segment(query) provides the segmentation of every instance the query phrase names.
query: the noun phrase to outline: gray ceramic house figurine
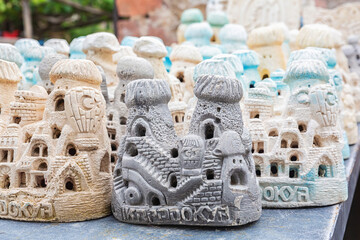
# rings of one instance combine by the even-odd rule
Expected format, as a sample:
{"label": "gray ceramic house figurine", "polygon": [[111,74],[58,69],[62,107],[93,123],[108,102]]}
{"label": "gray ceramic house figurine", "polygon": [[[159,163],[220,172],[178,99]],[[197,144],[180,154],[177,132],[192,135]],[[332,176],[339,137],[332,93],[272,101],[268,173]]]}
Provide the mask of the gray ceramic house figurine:
{"label": "gray ceramic house figurine", "polygon": [[151,79],[136,80],[128,84],[125,101],[129,110],[126,134],[120,144],[119,158],[114,171],[114,183],[112,205],[113,214],[119,221],[141,224],[158,224],[224,226],[232,226],[245,224],[259,219],[261,212],[260,194],[255,173],[255,168],[251,153],[251,141],[249,133],[243,126],[239,102],[243,94],[239,79],[213,75],[203,75],[198,78],[194,91],[198,99],[191,123],[189,134],[180,139],[176,136],[171,115],[167,105],[171,97],[170,88],[165,80]]}

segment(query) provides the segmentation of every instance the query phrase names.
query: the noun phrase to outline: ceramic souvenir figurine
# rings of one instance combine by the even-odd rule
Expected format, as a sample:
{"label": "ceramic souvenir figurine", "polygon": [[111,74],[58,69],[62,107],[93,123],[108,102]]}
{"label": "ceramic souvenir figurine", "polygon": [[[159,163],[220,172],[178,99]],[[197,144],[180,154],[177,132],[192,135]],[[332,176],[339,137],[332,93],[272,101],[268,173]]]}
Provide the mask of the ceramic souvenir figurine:
{"label": "ceramic souvenir figurine", "polygon": [[177,42],[180,44],[186,40],[184,35],[187,28],[190,24],[203,22],[203,15],[201,11],[199,9],[195,8],[191,8],[184,11],[181,16],[181,24],[179,25],[176,33],[177,37]]}
{"label": "ceramic souvenir figurine", "polygon": [[60,60],[65,59],[67,57],[61,54],[52,54],[54,55],[49,55],[44,57],[41,61],[38,69],[41,80],[41,84],[38,84],[45,88],[46,91],[49,95],[53,90],[54,86],[52,82],[50,80],[50,76],[49,74],[54,64]]}
{"label": "ceramic souvenir figurine", "polygon": [[21,70],[24,76],[24,78],[21,84],[20,85],[20,89],[28,90],[26,89],[28,89],[35,84],[36,84],[36,78],[34,75],[43,57],[42,47],[38,46],[33,46],[35,47],[30,48],[26,51],[23,52],[24,60],[25,60],[22,66],[21,65]]}
{"label": "ceramic souvenir figurine", "polygon": [[124,56],[118,61],[117,66],[117,75],[119,79],[119,83],[115,91],[115,95],[113,104],[108,104],[107,109],[107,128],[109,139],[111,146],[111,165],[113,170],[117,161],[118,157],[118,151],[119,143],[121,139],[125,134],[126,130],[126,125],[129,113],[125,103],[126,91],[126,86],[132,81],[139,79],[150,79],[154,78],[154,72],[151,64],[145,59],[134,56]]}
{"label": "ceramic souvenir figurine", "polygon": [[213,35],[213,31],[209,24],[207,22],[203,22],[201,23],[194,23],[190,25],[186,28],[185,35],[185,39],[193,44],[194,46],[199,47],[210,45],[210,42]]}
{"label": "ceramic souvenir figurine", "polygon": [[0,43],[0,59],[5,61],[17,63],[15,64],[20,68],[24,61],[24,60],[18,49],[14,46],[10,44],[4,43]]}
{"label": "ceramic souvenir figurine", "polygon": [[221,28],[219,33],[219,37],[221,44],[227,53],[232,53],[238,50],[242,50],[248,48],[246,44],[247,39],[247,35],[246,31],[243,26],[236,24],[227,24]]}
{"label": "ceramic souvenir figurine", "polygon": [[71,41],[70,46],[70,59],[86,59],[86,54],[82,51],[83,45],[83,43],[86,37],[84,36],[80,36],[82,37],[75,38]]}
{"label": "ceramic souvenir figurine", "polygon": [[[0,108],[1,112],[0,113],[0,134],[2,134],[6,127],[9,123],[11,118],[10,111],[10,103],[15,100],[14,94],[17,89],[17,84],[21,81],[22,75],[20,70],[18,66],[14,62],[10,62],[2,60],[0,60]],[[1,52],[3,48],[0,48]]]}
{"label": "ceramic souvenir figurine", "polygon": [[267,27],[262,27],[254,29],[250,34],[247,41],[249,48],[255,51],[259,54],[260,60],[260,64],[258,69],[261,79],[269,78],[270,73],[280,68],[285,70],[286,66],[286,61],[282,46],[284,41],[284,33],[282,28],[276,25],[272,25]]}
{"label": "ceramic souvenir figurine", "polygon": [[[185,71],[189,68],[195,67],[199,63],[202,61],[202,56],[198,48],[188,45],[179,45],[174,48],[170,56],[170,59],[172,63],[172,66],[169,73],[176,77],[180,82],[184,96],[185,102],[193,96],[193,86],[194,86],[192,78],[185,78]],[[191,81],[188,83],[185,81]]]}
{"label": "ceramic souvenir figurine", "polygon": [[119,51],[117,53],[113,54],[113,62],[117,64],[120,60],[123,57],[127,56],[131,56],[136,57],[136,54],[133,52],[132,47],[126,46],[120,46]]}
{"label": "ceramic souvenir figurine", "polygon": [[129,115],[126,135],[120,145],[119,158],[114,173],[114,186],[112,202],[112,208],[114,216],[121,221],[140,224],[157,224],[223,226],[232,226],[245,224],[259,219],[261,213],[260,194],[255,175],[255,170],[250,151],[251,145],[250,137],[247,131],[243,126],[239,102],[242,96],[242,89],[238,79],[219,76],[202,75],[198,80],[194,90],[198,100],[191,124],[190,133],[179,140],[176,136],[167,104],[172,95],[166,80],[146,79],[134,81],[127,85],[126,103],[129,109]]}
{"label": "ceramic souvenir figurine", "polygon": [[[300,49],[311,47],[334,49],[336,54],[336,65],[335,69],[340,71],[342,78],[344,81],[344,86],[343,91],[345,91],[345,84],[350,86],[351,77],[350,79],[347,60],[342,50],[343,40],[342,42],[341,34],[336,30],[325,25],[319,24],[310,24],[304,26],[299,32],[297,39],[297,44]],[[346,87],[347,91],[347,95],[343,92],[341,95],[341,99],[344,105],[342,113],[344,115],[343,119],[344,123],[344,129],[347,133],[348,139],[350,145],[356,143],[358,138],[358,130],[356,120],[356,113],[355,106],[350,104],[350,102],[355,102],[354,98],[359,97],[354,95],[354,92],[349,95],[348,94],[354,89]],[[344,103],[346,97],[347,104]]]}
{"label": "ceramic souvenir figurine", "polygon": [[210,25],[213,31],[213,35],[211,39],[211,41],[219,44],[220,43],[219,32],[222,27],[229,23],[228,17],[224,11],[213,11],[209,13],[207,17],[207,21]]}
{"label": "ceramic souvenir figurine", "polygon": [[274,115],[279,116],[281,116],[285,110],[285,108],[290,96],[290,89],[289,87],[283,80],[285,74],[285,70],[279,69],[270,74],[271,81],[272,79],[276,85],[276,97],[274,103]]}
{"label": "ceramic souvenir figurine", "polygon": [[34,39],[28,38],[24,38],[20,39],[15,42],[15,46],[19,51],[22,56],[24,56],[24,53],[28,51],[31,48],[35,47],[39,47],[40,45],[38,41]]}
{"label": "ceramic souvenir figurine", "polygon": [[235,52],[232,54],[236,56],[241,60],[244,70],[244,75],[245,75],[248,82],[245,86],[244,84],[244,89],[248,90],[250,88],[254,88],[256,83],[260,81],[262,81],[261,80],[258,69],[260,63],[259,56],[255,51],[251,50],[239,50]]}
{"label": "ceramic souvenir figurine", "polygon": [[55,38],[51,39],[50,39],[44,42],[44,46],[46,47],[50,47],[54,49],[58,54],[62,54],[66,56],[67,57],[69,57],[70,49],[68,42],[64,39],[60,39]]}
{"label": "ceramic souvenir figurine", "polygon": [[113,62],[113,54],[117,53],[120,49],[120,45],[117,39],[114,34],[110,33],[102,32],[94,33],[86,36],[86,38],[83,43],[83,51],[86,55],[86,59],[93,61],[97,65],[101,66],[105,73],[106,77],[107,84],[109,92],[109,98],[112,100],[114,96],[114,92],[116,87],[118,83],[118,79],[116,75],[116,63]]}
{"label": "ceramic souvenir figurine", "polygon": [[110,159],[110,144],[106,134],[105,115],[105,102],[100,91],[101,76],[94,63],[88,60],[73,60],[65,59],[57,62],[53,67],[50,73],[50,78],[54,85],[54,89],[48,97],[44,88],[35,85],[28,91],[16,91],[16,100],[11,105],[11,112],[12,122],[0,136],[2,161],[0,162],[1,176],[0,200],[2,207],[1,218],[28,221],[39,221],[60,222],[79,221],[103,217],[110,213],[111,176]]}
{"label": "ceramic souvenir figurine", "polygon": [[213,57],[217,55],[222,53],[222,52],[219,47],[209,45],[207,46],[203,46],[199,48],[201,54],[203,58],[203,60],[211,59]]}

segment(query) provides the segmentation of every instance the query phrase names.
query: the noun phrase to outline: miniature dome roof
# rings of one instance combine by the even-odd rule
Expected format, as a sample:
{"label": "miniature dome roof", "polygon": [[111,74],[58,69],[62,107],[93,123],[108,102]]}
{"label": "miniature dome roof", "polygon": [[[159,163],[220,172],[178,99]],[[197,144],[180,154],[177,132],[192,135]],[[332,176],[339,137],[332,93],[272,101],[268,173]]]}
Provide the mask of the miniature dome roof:
{"label": "miniature dome roof", "polygon": [[126,36],[122,39],[121,44],[121,46],[126,46],[133,47],[135,42],[140,38],[131,36]]}
{"label": "miniature dome roof", "polygon": [[220,60],[222,60],[226,62],[230,63],[230,64],[233,69],[235,73],[235,74],[239,74],[239,75],[243,74],[244,71],[243,66],[239,58],[234,55],[230,54],[220,54],[215,56],[211,59]]}
{"label": "miniature dome roof", "polygon": [[86,82],[92,84],[100,85],[102,81],[102,77],[99,71],[96,66],[92,61],[83,59],[64,59],[56,62],[49,73],[51,82],[55,84],[58,79],[64,78],[81,81]]}
{"label": "miniature dome roof", "polygon": [[326,65],[325,59],[324,58],[319,51],[314,50],[316,49],[307,48],[306,49],[296,50],[297,51],[292,51],[288,60],[288,66],[292,64],[292,62],[299,60],[319,60],[323,62]]}
{"label": "miniature dome roof", "polygon": [[302,60],[297,60],[292,62],[289,66],[285,74],[284,81],[286,83],[290,82],[294,80],[314,79],[321,80],[325,82],[329,82],[329,73],[324,62],[316,59],[312,59],[308,60],[300,59]]}
{"label": "miniature dome roof", "polygon": [[39,65],[39,74],[42,80],[46,80],[50,78],[49,74],[54,64],[60,60],[65,59],[67,57],[62,54],[51,54],[53,55],[48,55],[44,57],[41,61]]}
{"label": "miniature dome roof", "polygon": [[308,49],[312,49],[319,52],[325,61],[327,65],[327,67],[331,69],[335,68],[335,67],[337,63],[336,55],[335,50],[326,48],[310,47],[306,48]]}
{"label": "miniature dome roof", "polygon": [[221,28],[219,34],[219,36],[221,43],[228,42],[241,42],[245,44],[246,44],[247,36],[246,30],[245,29],[242,25],[236,24],[227,24]]}
{"label": "miniature dome roof", "polygon": [[208,21],[210,25],[214,27],[220,27],[224,26],[224,25],[229,23],[229,20],[227,14],[223,11],[213,11],[209,13],[207,17],[207,23]]}
{"label": "miniature dome roof", "polygon": [[150,79],[154,79],[154,71],[152,66],[146,59],[134,56],[126,56],[121,58],[117,64],[116,72],[119,79],[124,80]]}
{"label": "miniature dome roof", "polygon": [[258,67],[260,63],[258,54],[254,51],[252,50],[239,50],[233,53],[231,53],[240,59],[242,63],[245,68],[252,67]]}
{"label": "miniature dome roof", "polygon": [[190,24],[187,28],[185,32],[185,36],[186,40],[197,38],[210,39],[213,35],[213,31],[210,26],[207,22],[202,22],[200,23],[196,23]]}
{"label": "miniature dome roof", "polygon": [[70,46],[70,52],[82,52],[83,45],[83,41],[84,42],[86,38],[85,36],[80,36],[82,37],[75,38],[71,41]]}
{"label": "miniature dome roof", "polygon": [[64,39],[52,38],[54,39],[50,39],[46,41],[45,40],[44,46],[46,47],[50,47],[54,49],[57,53],[67,55],[69,54],[70,50],[68,42]]}
{"label": "miniature dome roof", "polygon": [[209,59],[204,61],[203,61],[197,65],[196,66],[194,70],[193,78],[196,83],[198,79],[198,78],[202,76],[203,75],[216,75],[229,77],[236,78],[236,76],[233,67],[228,63],[222,60]]}
{"label": "miniature dome roof", "polygon": [[151,105],[166,104],[170,101],[171,97],[171,93],[169,85],[166,80],[158,79],[141,79],[130,82],[127,86],[126,91],[125,102],[128,108],[135,106],[144,105],[148,106]]}
{"label": "miniature dome roof", "polygon": [[170,59],[172,62],[177,61],[181,61],[190,62],[196,64],[197,64],[203,60],[202,56],[199,49],[193,46],[189,45],[179,45],[175,47],[174,47],[171,53],[170,58]]}
{"label": "miniature dome roof", "polygon": [[350,35],[348,38],[348,44],[355,45],[359,44],[359,36],[355,35]]}
{"label": "miniature dome roof", "polygon": [[198,79],[195,85],[194,89],[194,93],[197,98],[200,99],[216,102],[220,102],[235,103],[240,101],[242,97],[243,93],[241,84],[239,80],[233,77],[229,77],[217,75],[201,75]]}
{"label": "miniature dome roof", "polygon": [[26,51],[24,51],[23,55],[25,59],[26,60],[30,60],[41,61],[43,57],[43,53],[42,48],[41,46],[35,46],[30,48]]}
{"label": "miniature dome roof", "polygon": [[16,47],[10,44],[4,43],[0,43],[0,58],[3,60],[16,63],[18,66],[20,68],[24,60],[20,53]]}
{"label": "miniature dome roof", "polygon": [[12,83],[16,84],[21,81],[22,77],[22,74],[18,66],[14,62],[10,62],[2,60],[0,60],[0,82],[8,83]]}
{"label": "miniature dome roof", "polygon": [[104,51],[115,52],[119,51],[120,45],[118,41],[118,40],[114,34],[106,32],[97,32],[99,33],[95,33],[87,35],[83,43],[83,47],[82,50],[85,54],[90,50],[99,50]]}
{"label": "miniature dome roof", "polygon": [[268,78],[265,79],[256,83],[255,84],[255,88],[266,88],[270,90],[270,92],[274,92],[273,93],[277,91],[277,84],[272,79]]}
{"label": "miniature dome roof", "polygon": [[199,9],[195,8],[192,8],[184,10],[181,16],[181,23],[184,24],[189,24],[193,23],[202,22],[203,20],[203,15],[201,11]]}
{"label": "miniature dome roof", "polygon": [[29,38],[22,38],[24,39],[20,39],[15,42],[15,46],[19,51],[22,55],[23,55],[25,51],[26,51],[30,48],[40,46],[39,42],[37,40]]}
{"label": "miniature dome roof", "polygon": [[219,54],[222,54],[221,50],[217,47],[209,45],[205,45],[207,46],[203,46],[199,48],[201,54],[204,60],[211,58]]}
{"label": "miniature dome roof", "polygon": [[270,78],[274,81],[282,80],[283,79],[285,75],[285,71],[282,69],[278,69],[270,73]]}
{"label": "miniature dome roof", "polygon": [[166,56],[167,56],[167,51],[163,43],[158,40],[155,38],[149,36],[145,36],[140,38],[134,43],[133,50],[138,56],[142,57],[155,58],[162,58]]}
{"label": "miniature dome roof", "polygon": [[127,46],[120,46],[120,48],[118,52],[114,54],[113,55],[113,62],[115,63],[119,62],[120,59],[126,56],[131,56],[136,57],[136,55],[133,51],[131,47]]}
{"label": "miniature dome roof", "polygon": [[264,27],[260,27],[252,30],[248,38],[247,45],[251,48],[266,46],[275,45],[281,45],[283,42],[285,37],[284,36],[284,32],[282,28],[276,25],[269,25],[271,26]]}
{"label": "miniature dome roof", "polygon": [[301,28],[297,37],[297,44],[300,49],[308,47],[333,48],[340,47],[343,43],[342,37],[340,32],[326,25],[322,24],[309,24]]}

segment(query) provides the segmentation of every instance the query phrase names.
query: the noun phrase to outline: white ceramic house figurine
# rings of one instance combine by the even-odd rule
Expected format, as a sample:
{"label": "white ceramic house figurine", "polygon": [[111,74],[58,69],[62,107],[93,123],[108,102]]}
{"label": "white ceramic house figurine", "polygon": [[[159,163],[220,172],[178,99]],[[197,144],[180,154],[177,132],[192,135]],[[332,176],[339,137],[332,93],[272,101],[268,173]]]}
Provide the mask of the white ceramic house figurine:
{"label": "white ceramic house figurine", "polygon": [[199,9],[195,8],[191,8],[184,11],[181,16],[181,24],[179,25],[176,33],[177,37],[177,42],[180,44],[185,41],[186,41],[185,37],[185,33],[186,29],[190,24],[203,22],[203,15],[201,11]]}
{"label": "white ceramic house figurine", "polygon": [[242,25],[236,24],[227,24],[221,28],[219,32],[219,38],[222,46],[225,50],[226,53],[232,53],[238,50],[242,50],[248,48],[246,44],[247,38],[247,34],[245,29]]}
{"label": "white ceramic house figurine", "polygon": [[208,22],[202,22],[200,23],[194,23],[190,25],[186,28],[185,35],[185,39],[193,44],[194,46],[199,47],[210,45],[212,36],[213,36],[213,31]]}
{"label": "white ceramic house figurine", "polygon": [[112,203],[113,214],[119,221],[141,224],[149,224],[223,226],[232,226],[245,224],[259,219],[261,213],[260,194],[255,175],[255,169],[250,150],[251,142],[249,134],[243,126],[239,102],[242,96],[242,89],[238,79],[219,76],[202,75],[198,79],[194,91],[198,101],[194,112],[189,134],[180,139],[176,136],[167,104],[171,97],[170,87],[165,80],[151,79],[136,80],[127,85],[126,103],[129,109],[129,115],[126,135],[120,143],[119,159],[114,172],[114,183]]}
{"label": "white ceramic house figurine", "polygon": [[97,65],[101,66],[105,73],[107,85],[108,87],[110,100],[112,100],[114,96],[114,92],[116,87],[118,83],[118,79],[116,75],[116,63],[113,62],[113,54],[117,53],[120,49],[120,45],[115,35],[111,33],[101,32],[97,32],[99,33],[94,33],[86,36],[86,38],[83,43],[83,51],[86,55],[86,59],[93,61]]}
{"label": "white ceramic house figurine", "polygon": [[52,38],[54,39],[50,39],[44,42],[44,46],[47,47],[53,48],[58,54],[62,54],[66,56],[67,57],[69,57],[70,49],[68,42],[64,39]]}
{"label": "white ceramic house figurine", "polygon": [[22,75],[20,70],[18,66],[14,62],[10,62],[2,60],[0,60],[0,110],[1,108],[0,116],[0,134],[2,134],[11,120],[10,109],[10,103],[16,99],[14,94],[17,89],[17,84],[21,81]]}
{"label": "white ceramic house figurine", "polygon": [[268,78],[272,72],[280,68],[285,70],[286,66],[286,61],[282,46],[285,38],[283,29],[277,25],[269,25],[271,26],[257,28],[251,31],[249,35],[247,43],[249,48],[255,51],[259,54],[260,60],[260,64],[258,69],[261,79]]}
{"label": "white ceramic house figurine", "polygon": [[85,36],[81,36],[73,39],[70,44],[70,59],[86,59],[86,54],[82,51],[83,45],[83,43],[86,37]]}
{"label": "white ceramic house figurine", "polygon": [[49,55],[44,57],[41,61],[38,69],[41,80],[41,84],[38,84],[45,88],[46,92],[49,94],[53,91],[54,87],[53,83],[50,80],[50,76],[49,74],[54,64],[60,60],[65,59],[66,59],[66,56],[59,54],[52,54],[54,55]]}
{"label": "white ceramic house figurine", "polygon": [[2,210],[1,218],[28,221],[41,221],[60,222],[79,221],[103,217],[110,213],[111,176],[110,159],[110,144],[106,133],[105,116],[105,102],[100,91],[101,76],[95,65],[89,60],[71,60],[65,59],[57,62],[53,67],[50,73],[50,78],[54,85],[54,89],[48,97],[45,89],[39,86],[34,86],[28,91],[16,91],[16,101],[11,104],[11,122],[0,136],[1,145],[0,180],[0,199]]}
{"label": "white ceramic house figurine", "polygon": [[211,39],[211,42],[216,42],[214,43],[220,44],[220,40],[219,35],[220,29],[224,26],[229,23],[229,20],[226,13],[223,11],[211,11],[213,12],[209,12],[207,17],[207,21],[210,25],[213,31],[213,35]]}

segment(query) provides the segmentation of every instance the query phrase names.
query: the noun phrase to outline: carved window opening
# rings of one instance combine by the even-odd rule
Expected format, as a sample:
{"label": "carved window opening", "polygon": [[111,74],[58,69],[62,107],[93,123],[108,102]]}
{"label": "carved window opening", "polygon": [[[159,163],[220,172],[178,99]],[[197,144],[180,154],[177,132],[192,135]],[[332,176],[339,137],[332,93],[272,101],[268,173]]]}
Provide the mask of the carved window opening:
{"label": "carved window opening", "polygon": [[281,148],[287,148],[287,141],[283,139],[281,141]]}
{"label": "carved window opening", "polygon": [[40,150],[39,145],[38,147],[37,145],[33,147],[31,154],[31,156],[39,156],[40,152]]}
{"label": "carved window opening", "polygon": [[8,150],[2,150],[1,153],[1,162],[7,162],[8,158]]}
{"label": "carved window opening", "polygon": [[273,130],[269,132],[268,136],[271,137],[278,137],[278,131],[277,130]]}
{"label": "carved window opening", "polygon": [[261,166],[259,165],[255,165],[256,175],[257,177],[261,177]]}
{"label": "carved window opening", "polygon": [[206,176],[207,180],[212,180],[216,177],[215,176],[214,170],[210,169],[209,168],[206,172]]}
{"label": "carved window opening", "polygon": [[45,188],[47,185],[45,179],[43,175],[39,176],[35,176],[35,185],[36,183],[35,187],[38,188]]}
{"label": "carved window opening", "polygon": [[299,176],[299,170],[297,166],[290,166],[289,171],[289,178],[298,178]]}
{"label": "carved window opening", "polygon": [[116,154],[111,154],[111,163],[116,163],[117,161],[117,154],[115,153]]}
{"label": "carved window opening", "polygon": [[10,179],[9,175],[5,174],[3,177],[2,188],[7,189],[11,188],[10,187]]}
{"label": "carved window opening", "polygon": [[66,179],[65,182],[65,189],[69,191],[76,191],[76,188],[75,181],[71,178],[70,177]]}
{"label": "carved window opening", "polygon": [[313,143],[313,147],[322,147],[321,143],[321,139],[317,134],[315,137],[314,135]]}
{"label": "carved window opening", "polygon": [[298,128],[301,133],[305,133],[307,131],[307,127],[306,124],[302,123],[301,122],[298,126]]}
{"label": "carved window opening", "polygon": [[146,129],[143,125],[139,124],[137,125],[136,126],[135,131],[135,135],[139,137],[147,136],[146,135]]}
{"label": "carved window opening", "polygon": [[318,169],[318,176],[321,177],[328,177],[327,170],[327,166],[325,165],[320,165]]}
{"label": "carved window opening", "polygon": [[127,121],[127,118],[124,117],[120,117],[120,125],[126,125]]}
{"label": "carved window opening", "polygon": [[77,155],[77,151],[76,147],[72,144],[68,144],[66,148],[66,156],[75,156]]}
{"label": "carved window opening", "polygon": [[176,188],[178,183],[177,180],[176,175],[174,173],[170,173],[169,179],[169,183],[170,187],[175,188]]}
{"label": "carved window opening", "polygon": [[177,115],[175,115],[175,122],[178,123],[179,123],[179,120]]}
{"label": "carved window opening", "polygon": [[250,114],[250,119],[260,118],[260,113],[257,111],[252,111]]}
{"label": "carved window opening", "polygon": [[109,173],[110,171],[110,162],[109,155],[110,154],[106,153],[105,154],[101,161],[100,166],[100,172],[105,172]]}
{"label": "carved window opening", "polygon": [[48,150],[47,146],[43,143],[39,143],[35,144],[32,148],[31,152],[31,156],[40,157],[47,157],[48,155]]}
{"label": "carved window opening", "polygon": [[291,148],[298,148],[298,144],[299,145],[297,141],[292,141],[290,145]]}
{"label": "carved window opening", "polygon": [[24,172],[20,172],[19,175],[19,187],[26,187],[26,173]]}
{"label": "carved window opening", "polygon": [[184,82],[184,73],[183,72],[179,72],[176,77],[177,77],[177,78],[180,82]]}
{"label": "carved window opening", "polygon": [[217,107],[217,112],[220,112],[221,111],[221,107]]}
{"label": "carved window opening", "polygon": [[159,206],[160,205],[160,201],[158,197],[154,196],[151,198],[151,202],[152,206]]}
{"label": "carved window opening", "polygon": [[299,159],[297,154],[294,154],[290,156],[290,161],[298,161]]}
{"label": "carved window opening", "polygon": [[281,90],[279,90],[277,92],[279,97],[280,95],[281,97]]}
{"label": "carved window opening", "polygon": [[125,95],[123,92],[120,97],[120,102],[125,103]]}
{"label": "carved window opening", "polygon": [[269,75],[268,74],[264,74],[262,78],[263,81],[264,79],[269,78]]}
{"label": "carved window opening", "polygon": [[108,135],[111,140],[115,140],[116,138],[116,133],[114,132],[108,132]]}
{"label": "carved window opening", "polygon": [[111,112],[108,116],[108,120],[109,122],[113,121],[113,114]]}
{"label": "carved window opening", "polygon": [[233,185],[246,185],[246,174],[242,171],[238,169],[236,169],[231,175],[230,180],[230,184]]}
{"label": "carved window opening", "polygon": [[117,145],[114,143],[112,143],[111,146],[111,150],[113,151],[117,151]]}
{"label": "carved window opening", "polygon": [[270,172],[270,176],[275,177],[279,176],[278,175],[278,163],[271,163],[270,167],[271,165]]}
{"label": "carved window opening", "polygon": [[264,142],[258,142],[257,146],[258,148],[258,153],[261,153],[259,154],[264,153]]}
{"label": "carved window opening", "polygon": [[14,116],[13,119],[13,123],[18,124],[20,124],[21,120],[21,117],[17,116]]}
{"label": "carved window opening", "polygon": [[134,157],[138,155],[138,150],[135,144],[131,143],[130,143],[126,146],[126,150],[125,150],[128,155],[132,157]]}
{"label": "carved window opening", "polygon": [[173,158],[177,158],[178,156],[178,149],[174,148],[172,149],[171,150],[171,157]]}
{"label": "carved window opening", "polygon": [[208,140],[206,139],[210,139],[214,138],[214,134],[215,128],[213,124],[211,123],[207,123],[205,126],[205,139]]}
{"label": "carved window opening", "polygon": [[59,138],[61,134],[61,130],[59,129],[55,126],[52,128],[52,138],[54,139],[58,139]]}
{"label": "carved window opening", "polygon": [[58,97],[55,102],[55,111],[64,111],[65,109],[64,99],[62,95],[61,97]]}
{"label": "carved window opening", "polygon": [[251,81],[249,85],[249,88],[255,88],[255,82],[253,81]]}
{"label": "carved window opening", "polygon": [[48,170],[48,166],[46,162],[41,162],[43,163],[39,164],[38,169],[40,171],[47,171]]}

